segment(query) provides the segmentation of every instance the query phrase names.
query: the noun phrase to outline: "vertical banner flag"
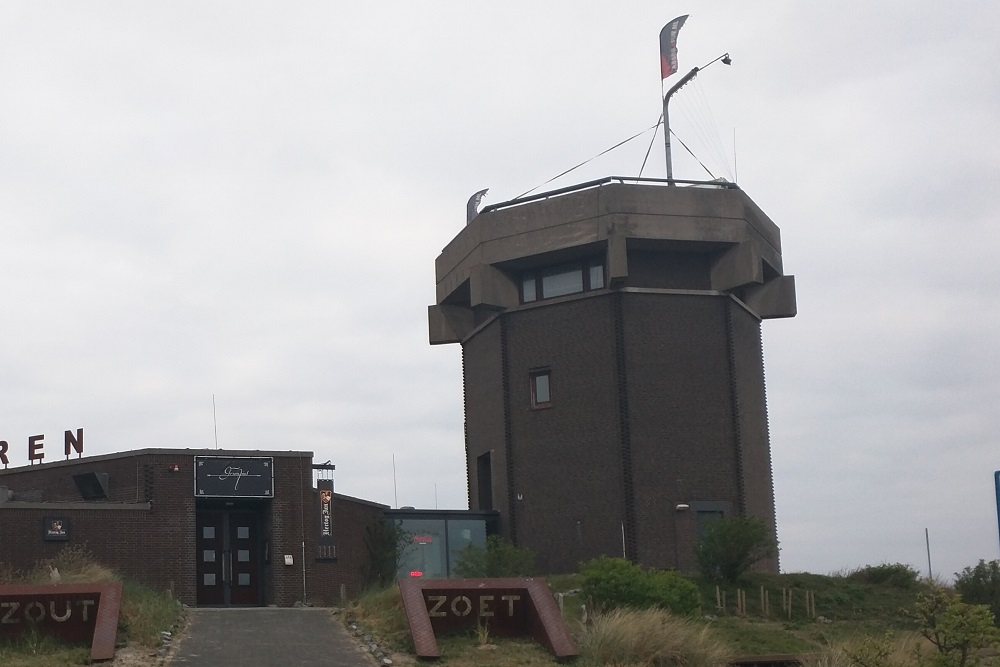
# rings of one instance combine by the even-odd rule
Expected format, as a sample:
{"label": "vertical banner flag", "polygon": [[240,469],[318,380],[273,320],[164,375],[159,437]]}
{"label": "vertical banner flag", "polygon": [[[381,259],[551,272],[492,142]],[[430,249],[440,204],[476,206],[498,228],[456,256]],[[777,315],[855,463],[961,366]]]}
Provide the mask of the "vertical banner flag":
{"label": "vertical banner flag", "polygon": [[334,539],[333,528],[332,502],[333,498],[333,479],[317,481],[319,505],[319,519],[317,544],[319,553],[317,558],[324,559],[332,559],[336,557],[336,548]]}
{"label": "vertical banner flag", "polygon": [[666,24],[661,31],[659,36],[660,48],[661,80],[665,79],[677,71],[678,66],[677,59],[677,37],[679,32],[689,15],[683,15]]}

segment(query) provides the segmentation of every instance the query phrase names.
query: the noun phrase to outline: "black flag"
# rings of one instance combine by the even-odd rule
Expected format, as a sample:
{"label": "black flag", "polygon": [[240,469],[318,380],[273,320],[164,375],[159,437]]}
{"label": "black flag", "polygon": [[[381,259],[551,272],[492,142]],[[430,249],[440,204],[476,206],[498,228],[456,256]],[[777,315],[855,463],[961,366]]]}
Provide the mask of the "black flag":
{"label": "black flag", "polygon": [[660,33],[660,50],[661,80],[666,78],[676,72],[678,67],[677,58],[677,38],[679,31],[688,17],[688,15],[683,15],[673,20],[664,26]]}

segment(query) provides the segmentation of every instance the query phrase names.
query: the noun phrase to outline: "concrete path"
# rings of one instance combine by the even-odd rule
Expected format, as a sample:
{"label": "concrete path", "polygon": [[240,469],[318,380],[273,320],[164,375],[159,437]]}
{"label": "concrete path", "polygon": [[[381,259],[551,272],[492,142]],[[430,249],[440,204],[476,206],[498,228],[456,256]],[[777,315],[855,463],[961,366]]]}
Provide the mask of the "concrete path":
{"label": "concrete path", "polygon": [[267,608],[189,609],[189,625],[174,651],[168,664],[189,667],[290,667],[300,665],[327,665],[335,667],[370,667],[376,663],[350,636],[342,624],[325,608]]}

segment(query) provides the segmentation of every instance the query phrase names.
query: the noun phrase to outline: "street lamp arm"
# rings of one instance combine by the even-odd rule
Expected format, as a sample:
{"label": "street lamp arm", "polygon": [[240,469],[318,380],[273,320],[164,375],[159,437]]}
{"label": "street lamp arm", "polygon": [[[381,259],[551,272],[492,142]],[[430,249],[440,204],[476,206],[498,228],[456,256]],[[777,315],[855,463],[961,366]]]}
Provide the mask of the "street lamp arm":
{"label": "street lamp arm", "polygon": [[670,88],[663,100],[663,113],[664,135],[666,162],[667,179],[669,185],[674,185],[673,181],[673,176],[668,106],[671,96],[698,74],[701,68],[695,67]]}
{"label": "street lamp arm", "polygon": [[673,86],[669,89],[664,98],[664,106],[668,103],[670,97],[681,88],[694,78],[702,68],[694,67]]}
{"label": "street lamp arm", "polygon": [[721,60],[725,65],[730,65],[731,61],[729,53],[727,52],[714,59],[701,68],[695,67],[691,70],[674,85],[668,91],[663,99],[663,114],[664,134],[666,161],[667,178],[669,185],[674,185],[673,180],[669,119],[668,109],[669,101],[673,94],[694,78],[695,78],[701,69],[704,69],[716,62]]}

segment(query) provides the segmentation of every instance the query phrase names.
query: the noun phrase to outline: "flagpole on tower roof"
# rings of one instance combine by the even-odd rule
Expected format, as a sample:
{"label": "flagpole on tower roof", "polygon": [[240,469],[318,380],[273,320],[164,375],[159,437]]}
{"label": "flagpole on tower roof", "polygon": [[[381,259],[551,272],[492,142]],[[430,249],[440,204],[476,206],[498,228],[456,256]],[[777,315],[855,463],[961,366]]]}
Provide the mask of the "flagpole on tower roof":
{"label": "flagpole on tower roof", "polygon": [[[667,23],[661,30],[659,36],[661,75],[661,82],[677,71],[677,36],[689,15],[683,15]],[[696,74],[697,68],[682,79],[681,83],[672,87],[663,99],[663,119],[667,178],[669,182],[673,180],[670,138],[668,107],[670,97],[681,86]]]}
{"label": "flagpole on tower roof", "polygon": [[[666,24],[661,30],[659,37],[660,47],[661,82],[677,71],[677,37],[680,29],[684,24],[689,15],[683,15]],[[673,181],[673,174],[668,106],[671,96],[697,75],[699,71],[720,60],[727,65],[732,64],[729,54],[725,53],[701,68],[695,67],[670,88],[663,99],[663,116],[665,151],[667,179],[671,186],[675,185]]]}

